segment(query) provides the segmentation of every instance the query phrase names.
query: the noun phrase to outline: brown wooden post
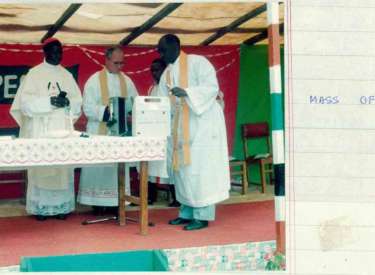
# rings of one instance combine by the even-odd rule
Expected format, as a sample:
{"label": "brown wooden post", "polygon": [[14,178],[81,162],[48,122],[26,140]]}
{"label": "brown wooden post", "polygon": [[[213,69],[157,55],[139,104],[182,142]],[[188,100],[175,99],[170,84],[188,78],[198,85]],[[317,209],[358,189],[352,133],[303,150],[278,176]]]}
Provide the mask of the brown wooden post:
{"label": "brown wooden post", "polygon": [[141,161],[140,166],[140,213],[141,231],[141,235],[147,235],[148,231],[148,210],[147,206],[148,202],[148,175],[147,168],[148,170],[148,165],[147,161]]}
{"label": "brown wooden post", "polygon": [[119,206],[118,210],[119,220],[119,224],[122,226],[126,224],[125,202],[125,163],[118,163],[118,196]]}

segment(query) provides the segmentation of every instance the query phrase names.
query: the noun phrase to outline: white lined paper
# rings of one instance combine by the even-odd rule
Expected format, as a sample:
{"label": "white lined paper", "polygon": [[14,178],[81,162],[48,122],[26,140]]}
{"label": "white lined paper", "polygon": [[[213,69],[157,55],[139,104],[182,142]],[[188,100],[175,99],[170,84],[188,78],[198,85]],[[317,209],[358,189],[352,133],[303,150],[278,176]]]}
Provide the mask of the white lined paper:
{"label": "white lined paper", "polygon": [[285,106],[286,124],[286,149],[287,247],[288,273],[293,274],[375,274],[375,266],[372,262],[375,256],[375,158],[375,1],[311,0],[293,0],[288,2],[287,13],[285,48],[286,88]]}

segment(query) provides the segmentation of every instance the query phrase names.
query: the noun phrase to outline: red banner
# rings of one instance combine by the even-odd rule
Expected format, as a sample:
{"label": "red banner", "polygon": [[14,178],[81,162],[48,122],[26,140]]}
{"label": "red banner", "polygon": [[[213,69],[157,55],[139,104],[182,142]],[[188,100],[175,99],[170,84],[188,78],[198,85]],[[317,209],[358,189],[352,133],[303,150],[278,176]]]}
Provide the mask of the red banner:
{"label": "red banner", "polygon": [[[27,67],[32,67],[40,63],[43,59],[43,54],[39,45],[5,44],[0,46],[0,91],[2,91],[0,103],[0,128],[14,128],[18,126],[9,114],[10,103],[19,84],[21,76]],[[237,96],[239,76],[239,46],[200,46],[198,47],[183,47],[183,50],[187,53],[199,54],[207,57],[214,66],[216,70],[220,88],[224,94],[225,106],[225,116],[227,125],[228,141],[230,151],[231,153],[235,127],[235,118],[237,106]],[[78,73],[77,78],[79,86],[82,90],[87,79],[95,72],[101,69],[101,65],[104,64],[104,46],[68,45],[64,47],[64,53],[62,65],[66,67],[78,67]],[[124,47],[125,59],[125,63],[123,70],[134,82],[140,95],[145,95],[152,82],[149,67],[153,59],[157,58],[158,54],[155,48],[145,47]],[[83,116],[76,124],[78,129],[83,130],[85,129],[86,120]],[[17,67],[19,74],[13,72],[11,67]]]}

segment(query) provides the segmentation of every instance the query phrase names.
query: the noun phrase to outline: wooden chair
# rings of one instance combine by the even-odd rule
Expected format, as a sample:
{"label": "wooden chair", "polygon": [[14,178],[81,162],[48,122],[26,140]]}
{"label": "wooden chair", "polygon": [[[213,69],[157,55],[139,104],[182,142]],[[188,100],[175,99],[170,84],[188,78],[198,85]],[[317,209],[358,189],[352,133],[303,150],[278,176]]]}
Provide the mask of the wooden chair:
{"label": "wooden chair", "polygon": [[246,161],[234,159],[232,161],[231,159],[229,163],[230,167],[230,175],[232,180],[234,176],[241,176],[241,184],[236,183],[231,181],[231,184],[234,185],[241,185],[242,187],[242,193],[243,195],[247,194],[248,190],[247,170],[247,168]]}
{"label": "wooden chair", "polygon": [[[270,177],[270,183],[272,180],[273,171],[272,160],[272,156],[270,136],[269,126],[267,122],[260,122],[258,123],[248,123],[242,125],[242,138],[244,149],[244,158],[248,168],[250,164],[259,164],[260,173],[261,179],[262,193],[265,193],[266,177],[268,173]],[[251,153],[248,147],[248,141],[256,139],[266,139],[266,143],[267,147],[266,152],[258,154],[251,154]],[[247,180],[250,182],[250,179]]]}

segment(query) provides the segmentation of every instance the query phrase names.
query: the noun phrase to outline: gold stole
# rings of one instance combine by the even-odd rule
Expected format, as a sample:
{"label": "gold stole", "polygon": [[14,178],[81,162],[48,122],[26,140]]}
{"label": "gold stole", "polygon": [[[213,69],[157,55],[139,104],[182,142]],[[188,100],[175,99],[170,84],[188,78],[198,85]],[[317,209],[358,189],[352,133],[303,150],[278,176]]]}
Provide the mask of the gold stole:
{"label": "gold stole", "polygon": [[[100,87],[101,93],[102,104],[108,107],[109,101],[108,83],[106,69],[104,68],[99,74]],[[127,98],[127,88],[125,79],[121,72],[117,73],[120,83],[120,87],[121,97]],[[107,129],[106,122],[101,121],[99,125],[99,134],[102,135],[106,135],[107,133]]]}
{"label": "gold stole", "polygon": [[[179,132],[178,134],[180,116],[182,116],[182,135],[183,141],[182,145],[183,159],[183,164],[187,165],[191,164],[190,147],[189,141],[190,137],[189,129],[189,108],[185,98],[183,97],[180,98],[180,104],[176,104],[176,96],[170,96],[171,101],[171,105],[175,107],[175,116],[174,116],[172,133],[173,141],[173,149],[172,164],[175,171],[179,170],[180,165],[179,160],[178,140]],[[188,86],[188,70],[187,55],[182,51],[180,52],[179,67],[179,87],[186,89]],[[170,72],[168,69],[166,77],[166,82],[172,87]]]}

